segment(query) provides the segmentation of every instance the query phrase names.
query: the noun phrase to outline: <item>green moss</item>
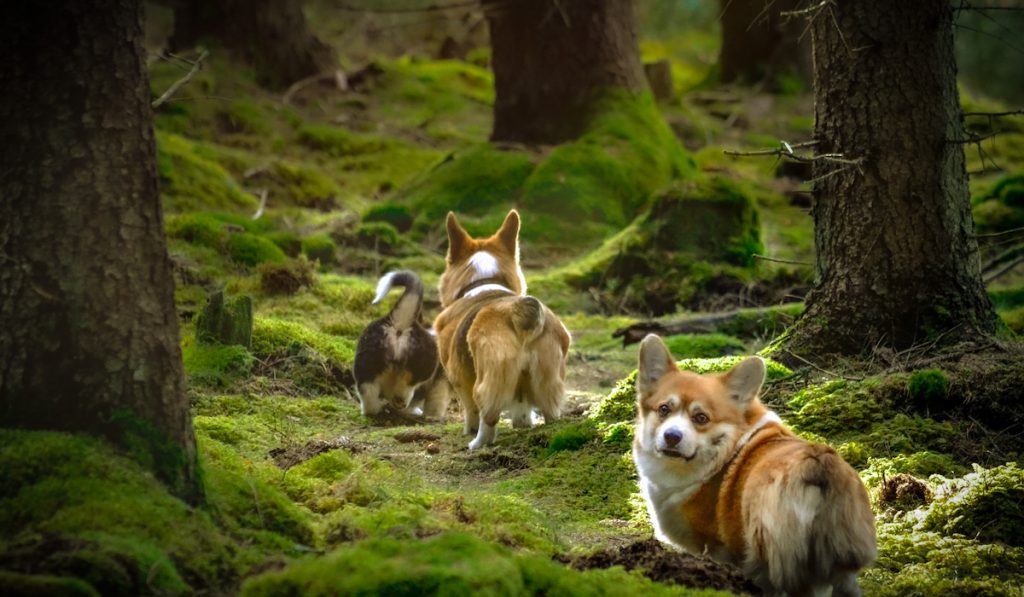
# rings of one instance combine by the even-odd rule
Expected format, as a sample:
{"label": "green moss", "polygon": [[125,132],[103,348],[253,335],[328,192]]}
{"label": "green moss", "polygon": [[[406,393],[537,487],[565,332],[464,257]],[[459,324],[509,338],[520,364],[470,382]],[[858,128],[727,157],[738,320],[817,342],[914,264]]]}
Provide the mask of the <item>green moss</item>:
{"label": "green moss", "polygon": [[413,216],[407,206],[389,202],[375,204],[365,212],[363,216],[363,222],[383,222],[391,225],[400,232],[407,232],[412,228],[413,222]]}
{"label": "green moss", "polygon": [[218,113],[224,128],[233,133],[246,133],[258,135],[265,135],[271,131],[267,121],[267,117],[262,106],[253,101],[246,99],[239,99],[231,102]]}
{"label": "green moss", "polygon": [[391,224],[384,222],[371,222],[360,224],[355,233],[356,239],[360,246],[373,249],[387,253],[393,250],[401,244],[402,239],[399,233]]}
{"label": "green moss", "polygon": [[315,234],[302,239],[302,252],[309,260],[317,260],[323,265],[335,264],[336,258],[337,247],[332,239],[326,234]]}
{"label": "green moss", "polygon": [[182,336],[182,356],[186,373],[191,383],[211,385],[222,387],[228,385],[231,380],[248,375],[251,371],[255,361],[245,346],[233,345],[205,344],[197,343],[192,336]]}
{"label": "green moss", "polygon": [[1010,330],[1018,334],[1024,334],[1024,306],[1023,306],[1000,312],[1000,316]]}
{"label": "green moss", "polygon": [[525,152],[483,144],[449,154],[445,160],[420,176],[397,194],[397,200],[407,207],[408,211],[415,214],[417,229],[424,230],[440,227],[447,212],[455,211],[464,219],[471,232],[483,232],[472,229],[478,218],[492,211],[503,209],[514,201],[526,179],[533,170],[535,157]]}
{"label": "green moss", "polygon": [[0,430],[0,468],[5,472],[0,481],[0,533],[7,539],[0,550],[37,553],[28,559],[40,566],[31,573],[71,575],[86,581],[103,594],[135,594],[152,591],[179,595],[200,588],[223,588],[235,578],[231,547],[204,511],[196,511],[172,496],[146,469],[92,438],[59,433]]}
{"label": "green moss", "polygon": [[296,543],[311,545],[315,539],[310,517],[273,483],[279,482],[281,471],[267,464],[258,465],[240,456],[230,443],[216,438],[232,439],[231,435],[245,432],[234,429],[233,421],[226,417],[219,419],[206,418],[201,426],[196,426],[207,482],[207,507],[222,526],[235,536],[258,548],[255,552],[243,553],[242,565],[259,564],[261,552],[295,552]]}
{"label": "green moss", "polygon": [[1002,177],[988,189],[972,199],[974,218],[979,232],[999,232],[1024,226],[1024,173]]}
{"label": "green moss", "polygon": [[989,290],[988,294],[994,306],[997,310],[1007,310],[1019,307],[1024,306],[1024,286],[1016,286],[1014,287]]}
{"label": "green moss", "polygon": [[158,164],[164,207],[170,211],[205,209],[220,210],[255,209],[257,201],[252,195],[243,191],[230,175],[219,164],[198,156],[192,142],[173,134],[157,132]]}
{"label": "green moss", "polygon": [[579,450],[593,441],[597,438],[597,431],[592,422],[588,421],[584,421],[558,430],[550,439],[547,450],[548,456],[561,451],[572,451]]}
{"label": "green moss", "polygon": [[0,570],[0,584],[8,595],[45,595],[51,597],[99,597],[100,593],[92,586],[83,580],[67,577],[61,577],[42,574],[19,574]]}
{"label": "green moss", "polygon": [[984,542],[1000,542],[1024,548],[1024,510],[1021,506],[1024,501],[1024,472],[1013,462],[987,470],[975,464],[974,472],[947,484],[937,495],[922,523],[923,529],[948,535],[953,534],[966,536]]}
{"label": "green moss", "polygon": [[280,262],[285,260],[286,256],[280,248],[267,238],[247,233],[230,235],[228,243],[228,250],[232,260],[240,264],[248,266],[255,266],[267,262]]}
{"label": "green moss", "polygon": [[350,365],[354,356],[354,343],[352,339],[335,336],[321,332],[296,322],[260,317],[255,317],[252,346],[253,353],[261,357],[286,354],[297,354],[302,351],[311,351],[341,366]]}
{"label": "green moss", "polygon": [[273,174],[282,184],[282,190],[286,196],[297,205],[305,207],[318,208],[330,208],[341,194],[340,188],[333,180],[316,169],[300,164],[280,161],[274,163],[272,170]]}
{"label": "green moss", "polygon": [[969,469],[958,463],[949,455],[926,451],[921,451],[908,454],[890,457],[867,458],[867,465],[861,472],[861,477],[869,488],[877,488],[883,479],[892,477],[901,473],[907,474],[917,477],[928,477],[932,475],[940,475],[946,477],[952,477],[967,473]]}
{"label": "green moss", "polygon": [[379,137],[355,133],[339,127],[312,124],[305,126],[298,131],[298,138],[300,142],[309,147],[326,153],[335,157],[379,151],[387,147],[388,141]]}
{"label": "green moss", "polygon": [[920,410],[930,409],[935,410],[941,410],[946,402],[949,391],[949,380],[941,370],[935,369],[928,369],[914,372],[907,382],[907,391],[913,404]]}
{"label": "green moss", "polygon": [[684,335],[666,337],[666,343],[672,354],[692,358],[709,358],[746,352],[744,344],[736,338],[722,334]]}
{"label": "green moss", "polygon": [[294,295],[302,289],[313,287],[316,281],[315,263],[309,261],[303,254],[299,259],[289,259],[282,263],[264,263],[257,268],[260,278],[260,287],[269,294],[286,295]]}
{"label": "green moss", "polygon": [[247,580],[241,593],[248,596],[294,594],[311,595],[364,594],[415,595],[428,594],[461,595],[489,594],[498,595],[525,595],[548,594],[571,595],[616,594],[689,594],[679,589],[665,587],[619,570],[588,572],[572,571],[541,557],[515,554],[504,548],[461,534],[445,534],[423,541],[384,539],[373,540],[337,550],[321,558],[297,562],[283,571],[269,573]]}

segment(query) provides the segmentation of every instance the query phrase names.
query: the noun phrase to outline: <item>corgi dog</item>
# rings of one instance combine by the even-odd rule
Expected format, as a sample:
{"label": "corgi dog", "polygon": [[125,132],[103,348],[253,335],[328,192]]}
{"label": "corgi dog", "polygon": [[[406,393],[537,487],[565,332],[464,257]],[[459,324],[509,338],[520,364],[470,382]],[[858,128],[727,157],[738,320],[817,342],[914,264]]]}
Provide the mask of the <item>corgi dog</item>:
{"label": "corgi dog", "polygon": [[875,561],[876,535],[868,494],[856,472],[832,448],[797,438],[757,397],[766,375],[765,363],[758,357],[749,357],[724,374],[702,375],[680,371],[661,337],[647,335],[640,347],[637,379],[638,419],[632,453],[657,539],[737,566],[768,594],[810,595],[831,593],[835,597],[861,594],[856,578],[857,571]]}
{"label": "corgi dog", "polygon": [[[368,325],[361,334],[357,344],[354,362],[354,376],[363,416],[379,415],[384,407],[414,415],[424,414],[424,408],[412,402],[417,389],[434,380],[439,364],[436,341],[432,333],[421,321],[424,287],[419,277],[411,271],[389,272],[379,279],[373,304],[379,304],[395,286],[406,289],[388,314]],[[428,416],[441,416],[447,404],[444,394],[420,391]]]}
{"label": "corgi dog", "polygon": [[526,295],[526,282],[519,263],[519,213],[511,209],[497,233],[483,240],[472,238],[459,223],[453,212],[447,215],[448,250],[445,270],[438,283],[442,310],[434,321],[441,364],[463,407],[466,435],[476,435],[468,447],[473,450],[493,443],[498,421],[503,411],[511,411],[514,427],[530,427],[534,408],[538,409],[548,423],[561,415],[567,357],[571,339],[569,333],[558,317],[537,299]]}

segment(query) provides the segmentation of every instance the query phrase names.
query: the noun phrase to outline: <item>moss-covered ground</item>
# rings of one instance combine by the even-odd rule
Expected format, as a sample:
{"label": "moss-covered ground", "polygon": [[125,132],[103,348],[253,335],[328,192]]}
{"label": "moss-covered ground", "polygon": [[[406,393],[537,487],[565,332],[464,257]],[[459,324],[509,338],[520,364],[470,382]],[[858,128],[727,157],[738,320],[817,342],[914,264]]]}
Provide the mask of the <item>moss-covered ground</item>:
{"label": "moss-covered ground", "polygon": [[[456,59],[438,59],[422,45],[438,40],[415,22],[403,29],[409,53],[392,58],[398,33],[356,37],[324,3],[312,2],[316,28],[341,47],[350,89],[311,84],[285,100],[258,88],[247,71],[214,50],[205,69],[156,113],[158,159],[185,364],[206,499],[198,508],[177,501],[142,466],[95,439],[56,433],[0,430],[0,586],[21,594],[129,595],[144,594],[706,594],[696,575],[650,581],[638,570],[574,570],[564,562],[605,560],[652,536],[628,452],[633,432],[635,347],[623,347],[611,332],[655,315],[662,321],[702,316],[694,311],[740,310],[729,322],[667,339],[674,355],[693,371],[720,371],[767,346],[801,311],[800,299],[811,284],[813,254],[808,187],[771,159],[731,159],[722,149],[763,149],[810,138],[814,118],[809,96],[795,80],[777,95],[714,86],[714,28],[667,34],[648,22],[642,48],[645,60],[669,59],[676,99],[656,104],[651,97],[608,96],[606,108],[579,141],[551,149],[488,144],[494,90],[485,46]],[[905,354],[870,376],[772,365],[764,398],[802,437],[831,444],[861,473],[878,517],[880,560],[860,576],[867,595],[1019,595],[1024,582],[1024,443],[1018,398],[1024,385],[1024,359],[1008,331],[1003,356],[941,359],[918,366]],[[473,233],[492,232],[511,205],[524,212],[523,256],[531,291],[556,311],[573,334],[565,418],[556,423],[515,431],[503,420],[494,447],[469,453],[456,404],[441,422],[366,421],[353,397],[351,366],[358,333],[391,304],[371,305],[378,275],[399,266],[419,271],[427,287],[427,315],[437,313],[435,285],[444,265],[444,213],[455,209]],[[1019,127],[984,143],[985,155],[968,151],[973,204],[991,272],[1020,257],[1013,231],[1024,223],[1024,140]],[[254,301],[250,347],[213,345],[196,339],[196,322],[212,291]],[[1011,331],[1024,331],[1024,276],[1009,270],[990,285],[991,299]],[[151,63],[152,89],[158,95],[189,68],[172,59]],[[964,90],[964,104],[975,111],[1006,108]],[[406,21],[374,21],[384,32]],[[697,209],[702,221],[680,221]]]}

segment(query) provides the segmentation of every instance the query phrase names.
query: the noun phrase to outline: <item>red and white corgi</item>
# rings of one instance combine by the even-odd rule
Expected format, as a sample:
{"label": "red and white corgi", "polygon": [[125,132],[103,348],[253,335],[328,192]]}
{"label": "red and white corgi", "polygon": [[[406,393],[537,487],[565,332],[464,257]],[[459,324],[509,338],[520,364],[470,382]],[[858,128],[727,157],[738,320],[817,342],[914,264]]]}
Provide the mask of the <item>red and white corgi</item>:
{"label": "red and white corgi", "polygon": [[872,563],[877,555],[874,521],[866,489],[855,471],[831,448],[795,437],[757,398],[767,372],[762,358],[748,357],[724,375],[699,375],[679,370],[661,338],[649,334],[640,345],[638,379],[638,421],[632,450],[641,488],[658,539],[698,554],[703,553],[735,565],[769,594],[782,592],[792,595],[826,594],[830,587],[834,596],[860,595],[856,571]]}
{"label": "red and white corgi", "polygon": [[518,234],[520,227],[519,213],[512,209],[495,235],[481,240],[472,238],[461,226],[453,212],[446,217],[449,242],[446,269],[438,283],[442,311],[434,321],[440,361],[463,407],[466,435],[476,435],[469,445],[470,450],[493,444],[499,418],[503,411],[511,411],[514,427],[530,427],[534,407],[542,413],[546,422],[557,419],[561,412],[570,335],[557,316],[537,299],[526,295],[526,282],[519,264]]}

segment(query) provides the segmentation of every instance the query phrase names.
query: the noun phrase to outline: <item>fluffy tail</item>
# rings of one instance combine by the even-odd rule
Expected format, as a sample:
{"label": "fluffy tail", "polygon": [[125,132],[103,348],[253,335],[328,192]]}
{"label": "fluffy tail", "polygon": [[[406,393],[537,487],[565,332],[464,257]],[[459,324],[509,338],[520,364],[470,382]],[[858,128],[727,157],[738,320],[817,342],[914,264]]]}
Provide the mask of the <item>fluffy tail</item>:
{"label": "fluffy tail", "polygon": [[544,311],[543,306],[539,300],[531,296],[525,296],[517,301],[513,308],[512,322],[517,332],[527,337],[533,336],[539,333],[544,327]]}
{"label": "fluffy tail", "polygon": [[379,304],[393,287],[403,287],[405,290],[391,311],[389,316],[395,328],[401,330],[407,329],[419,320],[423,302],[424,288],[422,281],[416,273],[406,270],[387,273],[381,277],[378,283],[373,304]]}

